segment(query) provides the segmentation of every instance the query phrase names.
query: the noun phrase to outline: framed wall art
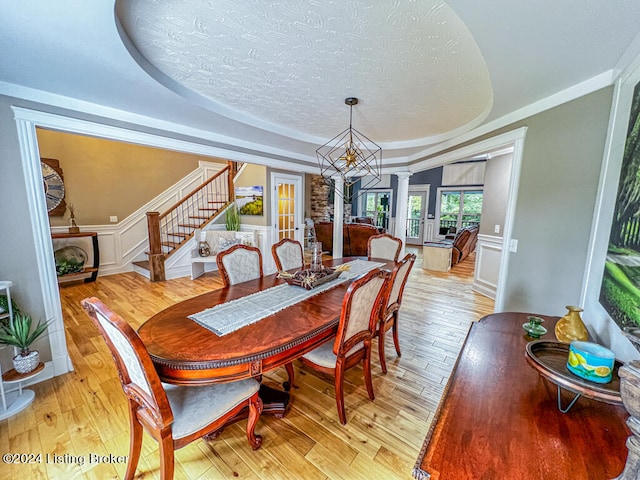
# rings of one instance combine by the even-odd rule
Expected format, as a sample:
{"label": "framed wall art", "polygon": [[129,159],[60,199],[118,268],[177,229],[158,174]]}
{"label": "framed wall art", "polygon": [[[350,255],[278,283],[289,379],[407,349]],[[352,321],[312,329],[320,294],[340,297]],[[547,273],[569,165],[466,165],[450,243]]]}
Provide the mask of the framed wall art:
{"label": "framed wall art", "polygon": [[256,215],[260,216],[263,215],[263,186],[252,186],[248,187],[235,187],[235,193],[236,203],[238,210],[241,215]]}
{"label": "framed wall art", "polygon": [[585,308],[584,316],[589,326],[590,332],[596,342],[609,346],[622,362],[640,358],[640,354],[622,333],[624,326],[640,326],[640,58],[634,62],[634,66],[621,75],[615,86],[609,129],[600,178],[599,191],[595,207],[591,242],[582,297]]}

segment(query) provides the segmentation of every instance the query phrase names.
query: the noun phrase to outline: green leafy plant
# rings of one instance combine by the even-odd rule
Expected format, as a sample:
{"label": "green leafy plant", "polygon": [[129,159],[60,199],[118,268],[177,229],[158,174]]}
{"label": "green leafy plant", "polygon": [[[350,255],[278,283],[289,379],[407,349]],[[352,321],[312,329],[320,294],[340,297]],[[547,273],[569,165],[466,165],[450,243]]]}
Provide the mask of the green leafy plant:
{"label": "green leafy plant", "polygon": [[0,344],[8,345],[16,347],[20,350],[20,355],[25,356],[29,354],[31,344],[41,337],[46,331],[48,327],[48,322],[43,324],[40,320],[32,330],[32,320],[30,316],[19,313],[14,315],[13,321],[8,325],[3,325],[0,329]]}
{"label": "green leafy plant", "polygon": [[226,211],[226,217],[225,222],[226,230],[231,231],[240,231],[240,218],[238,210],[235,202],[230,205]]}
{"label": "green leafy plant", "polygon": [[81,272],[84,268],[84,262],[73,259],[61,259],[56,262],[56,270],[57,276],[59,276],[71,273]]}
{"label": "green leafy plant", "polygon": [[[9,305],[8,300],[6,295],[0,295],[0,313],[9,312]],[[12,313],[15,315],[21,312],[19,307],[15,300],[11,298]],[[4,318],[0,320],[0,327],[8,325],[8,318]]]}

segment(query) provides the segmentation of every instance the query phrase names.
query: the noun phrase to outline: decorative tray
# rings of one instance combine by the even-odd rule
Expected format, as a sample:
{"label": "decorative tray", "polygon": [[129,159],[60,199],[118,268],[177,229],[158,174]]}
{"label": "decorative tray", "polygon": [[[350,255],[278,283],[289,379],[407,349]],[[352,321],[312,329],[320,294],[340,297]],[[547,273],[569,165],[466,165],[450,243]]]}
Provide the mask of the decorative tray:
{"label": "decorative tray", "polygon": [[618,368],[623,364],[616,359],[612,377],[612,381],[606,384],[601,384],[589,381],[578,376],[569,371],[567,364],[569,353],[569,344],[542,340],[538,340],[527,343],[525,355],[530,366],[553,382],[565,388],[592,398],[596,397],[609,403],[621,403],[620,392],[620,378],[618,374]]}
{"label": "decorative tray", "polygon": [[339,277],[342,271],[331,268],[324,267],[320,270],[305,269],[296,272],[292,274],[288,272],[278,272],[278,277],[281,278],[291,285],[303,287],[307,290],[310,290],[323,284]]}

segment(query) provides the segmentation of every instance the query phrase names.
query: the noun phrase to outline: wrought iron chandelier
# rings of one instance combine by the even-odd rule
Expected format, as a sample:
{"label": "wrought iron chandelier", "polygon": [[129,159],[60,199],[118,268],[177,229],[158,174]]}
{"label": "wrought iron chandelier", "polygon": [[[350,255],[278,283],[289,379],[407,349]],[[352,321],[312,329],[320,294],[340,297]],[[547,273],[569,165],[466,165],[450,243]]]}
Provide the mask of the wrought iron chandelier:
{"label": "wrought iron chandelier", "polygon": [[316,150],[321,175],[327,183],[332,184],[331,180],[338,176],[342,178],[344,183],[344,191],[336,190],[336,194],[340,196],[346,201],[350,201],[353,189],[351,187],[360,180],[367,183],[359,185],[361,190],[369,188],[381,180],[382,150],[378,145],[352,126],[352,116],[353,106],[358,104],[358,99],[354,97],[345,98],[345,104],[350,107],[350,116],[349,127],[340,133]]}

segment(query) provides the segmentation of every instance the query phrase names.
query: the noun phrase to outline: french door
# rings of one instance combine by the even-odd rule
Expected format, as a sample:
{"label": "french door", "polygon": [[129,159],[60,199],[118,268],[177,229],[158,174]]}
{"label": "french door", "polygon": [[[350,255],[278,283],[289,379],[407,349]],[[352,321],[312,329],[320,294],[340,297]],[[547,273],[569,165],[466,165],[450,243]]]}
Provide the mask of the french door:
{"label": "french door", "polygon": [[429,192],[428,188],[410,189],[408,194],[407,211],[406,244],[417,245],[422,245],[424,240],[425,226],[425,217],[428,210],[428,204]]}
{"label": "french door", "polygon": [[274,228],[274,233],[273,244],[285,238],[296,240],[303,244],[304,232],[302,198],[303,197],[302,186],[303,180],[301,176],[278,173],[272,173],[271,179],[272,191],[272,225]]}

